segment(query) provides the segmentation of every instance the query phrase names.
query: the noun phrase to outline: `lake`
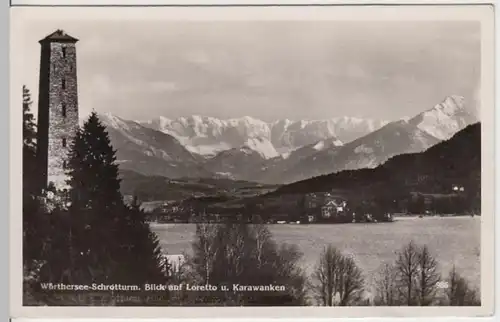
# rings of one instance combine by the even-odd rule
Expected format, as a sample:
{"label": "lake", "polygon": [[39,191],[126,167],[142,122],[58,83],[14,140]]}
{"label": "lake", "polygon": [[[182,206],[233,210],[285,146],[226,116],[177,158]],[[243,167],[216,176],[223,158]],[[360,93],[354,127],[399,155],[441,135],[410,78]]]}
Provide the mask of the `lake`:
{"label": "lake", "polygon": [[[323,247],[331,243],[345,253],[353,256],[359,266],[363,270],[367,283],[371,284],[373,277],[384,263],[392,263],[396,258],[395,253],[411,240],[421,245],[426,244],[437,259],[443,275],[447,275],[452,266],[456,265],[458,271],[471,282],[473,286],[480,288],[480,238],[481,216],[465,217],[397,217],[393,223],[364,224],[360,223],[352,224],[320,225],[268,225],[276,241],[297,244],[303,253],[302,264],[309,274],[316,264]],[[185,252],[191,252],[191,243],[194,237],[195,224],[151,224],[152,230],[156,232],[160,240],[163,251],[169,254],[181,254]]]}

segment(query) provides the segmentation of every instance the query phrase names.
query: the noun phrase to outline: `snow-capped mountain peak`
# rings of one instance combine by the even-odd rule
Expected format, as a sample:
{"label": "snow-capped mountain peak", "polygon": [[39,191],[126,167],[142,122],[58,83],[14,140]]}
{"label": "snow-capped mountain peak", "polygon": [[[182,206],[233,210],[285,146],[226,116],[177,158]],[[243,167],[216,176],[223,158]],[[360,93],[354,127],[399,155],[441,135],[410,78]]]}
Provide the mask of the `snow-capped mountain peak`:
{"label": "snow-capped mountain peak", "polygon": [[136,123],[133,121],[127,121],[109,112],[105,112],[98,115],[102,123],[106,125],[115,129],[124,129],[128,130],[130,127],[131,123]]}
{"label": "snow-capped mountain peak", "polygon": [[441,140],[447,140],[457,132],[469,125],[477,121],[477,119],[466,107],[466,102],[464,97],[456,95],[452,95],[447,97],[441,102],[430,109],[421,113],[410,120],[409,121],[411,124]]}
{"label": "snow-capped mountain peak", "polygon": [[273,122],[265,122],[250,116],[228,119],[221,119],[205,116],[194,115],[175,119],[160,117],[153,120],[139,123],[171,135],[175,137],[185,145],[206,154],[212,155],[222,150],[211,148],[216,147],[238,148],[244,144],[248,138],[257,137],[263,137],[270,141],[276,150],[282,153],[290,152],[304,146],[326,139],[335,137],[344,142],[348,142],[378,129],[387,123],[386,121],[367,120],[350,117],[344,117],[322,120],[302,120],[294,121],[287,119],[278,120]]}
{"label": "snow-capped mountain peak", "polygon": [[446,114],[451,116],[457,113],[457,112],[465,109],[465,99],[463,96],[453,95],[445,98],[441,103],[436,105],[433,109],[438,110]]}
{"label": "snow-capped mountain peak", "polygon": [[270,159],[276,157],[280,155],[275,149],[271,142],[267,139],[262,137],[253,137],[248,139],[245,143],[242,148],[244,149],[248,149],[254,151],[258,153],[265,159]]}
{"label": "snow-capped mountain peak", "polygon": [[293,121],[288,119],[280,119],[282,120],[277,120],[272,123],[272,126],[279,125],[280,125],[286,128],[287,127],[291,124],[293,123]]}
{"label": "snow-capped mountain peak", "polygon": [[321,151],[325,149],[333,146],[334,147],[342,146],[343,144],[341,141],[335,138],[331,138],[333,139],[322,140],[317,143],[312,148],[318,151]]}
{"label": "snow-capped mountain peak", "polygon": [[266,122],[250,116],[245,116],[237,118],[226,119],[197,115],[170,119],[163,116],[150,121],[139,122],[143,125],[173,136],[191,151],[208,156],[212,156],[224,150],[236,148],[237,149],[245,144],[249,138],[265,138],[273,147],[266,146],[264,155],[269,157],[275,154],[273,150],[282,153],[290,152],[307,145],[314,144],[320,141],[334,137],[343,142],[347,142],[367,134],[385,125],[388,122],[348,117],[344,117],[322,120],[302,120],[294,121],[287,119],[278,120],[273,122]]}

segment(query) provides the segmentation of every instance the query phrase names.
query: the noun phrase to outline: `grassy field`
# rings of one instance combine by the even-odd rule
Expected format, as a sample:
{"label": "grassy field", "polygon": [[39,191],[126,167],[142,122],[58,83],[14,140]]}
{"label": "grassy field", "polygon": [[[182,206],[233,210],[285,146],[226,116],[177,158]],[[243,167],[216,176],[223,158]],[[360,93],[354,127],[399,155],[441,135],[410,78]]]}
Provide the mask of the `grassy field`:
{"label": "grassy field", "polygon": [[[316,263],[323,247],[330,243],[336,246],[344,252],[352,255],[364,272],[368,283],[371,283],[374,276],[382,264],[393,262],[397,251],[411,240],[421,244],[426,243],[440,263],[440,268],[443,274],[447,274],[453,265],[479,289],[480,283],[480,233],[481,217],[428,217],[424,218],[411,217],[407,218],[398,218],[394,223],[366,224],[310,225],[269,225],[276,241],[284,243],[296,243],[304,254],[302,260],[303,266],[310,274]],[[163,250],[170,254],[179,254],[190,251],[195,229],[195,224],[152,224],[152,229],[158,234]]]}

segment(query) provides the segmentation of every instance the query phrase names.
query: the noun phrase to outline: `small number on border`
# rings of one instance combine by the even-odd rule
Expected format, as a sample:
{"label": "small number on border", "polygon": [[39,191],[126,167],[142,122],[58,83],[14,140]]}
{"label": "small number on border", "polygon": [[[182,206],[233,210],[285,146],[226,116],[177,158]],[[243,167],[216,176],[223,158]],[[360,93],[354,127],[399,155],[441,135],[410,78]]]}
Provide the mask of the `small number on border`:
{"label": "small number on border", "polygon": [[448,282],[444,281],[441,281],[437,283],[436,286],[441,289],[447,289],[449,286]]}

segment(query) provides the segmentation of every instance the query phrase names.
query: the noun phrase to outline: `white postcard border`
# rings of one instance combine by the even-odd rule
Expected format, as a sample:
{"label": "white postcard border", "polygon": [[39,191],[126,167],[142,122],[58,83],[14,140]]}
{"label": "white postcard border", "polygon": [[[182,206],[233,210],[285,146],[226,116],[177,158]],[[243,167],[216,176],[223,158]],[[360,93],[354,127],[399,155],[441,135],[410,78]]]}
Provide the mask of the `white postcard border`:
{"label": "white postcard border", "polygon": [[[84,7],[80,8],[60,7],[16,7],[11,9],[11,37],[10,76],[11,80],[10,133],[10,280],[11,316],[15,318],[72,317],[142,318],[227,317],[279,318],[346,317],[473,316],[487,316],[493,314],[494,286],[494,177],[494,30],[493,6],[428,6],[304,7],[202,7],[136,8]],[[310,20],[349,20],[353,21],[372,20],[481,20],[481,100],[482,156],[482,201],[481,232],[481,287],[482,307],[293,307],[279,308],[249,307],[22,307],[22,206],[21,199],[22,157],[21,140],[22,136],[21,121],[21,90],[23,82],[23,64],[17,52],[22,52],[20,42],[16,41],[16,33],[27,19],[68,19],[68,14],[76,14],[79,19],[115,19],[138,20],[143,19],[198,20]]]}

